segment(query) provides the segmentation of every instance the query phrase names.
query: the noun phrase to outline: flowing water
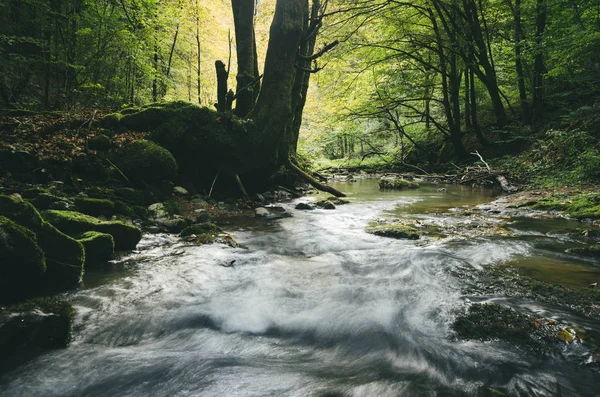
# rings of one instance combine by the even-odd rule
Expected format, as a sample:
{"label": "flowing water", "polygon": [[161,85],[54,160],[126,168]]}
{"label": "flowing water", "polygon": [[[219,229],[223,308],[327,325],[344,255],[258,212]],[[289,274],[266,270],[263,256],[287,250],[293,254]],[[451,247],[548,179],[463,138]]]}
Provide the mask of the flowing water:
{"label": "flowing water", "polygon": [[[519,238],[444,239],[426,244],[378,237],[365,233],[364,227],[375,218],[407,215],[448,222],[447,209],[491,201],[491,192],[447,185],[448,193],[437,193],[435,185],[414,191],[378,192],[375,181],[361,180],[354,184],[339,184],[335,187],[348,192],[352,203],[333,210],[293,211],[294,203],[284,204],[294,217],[280,220],[245,218],[231,221],[228,229],[248,250],[219,246],[190,246],[168,235],[147,235],[136,254],[116,273],[103,275],[68,297],[78,311],[73,342],[69,348],[46,354],[0,377],[0,396],[461,396],[501,387],[519,395],[571,395],[592,396],[600,394],[600,377],[596,371],[580,366],[578,357],[585,352],[585,347],[572,345],[553,357],[537,357],[501,342],[454,341],[449,326],[466,299],[497,300],[534,312],[548,309],[535,302],[513,301],[496,297],[465,297],[461,292],[461,280],[450,275],[453,268],[480,268],[499,263],[522,264],[526,272],[547,274],[577,286],[600,276],[594,265],[571,258],[563,251],[569,239],[551,236],[547,231],[565,226],[563,222],[523,220],[512,225]],[[220,266],[235,259],[234,267]],[[571,315],[556,311],[554,316]]]}

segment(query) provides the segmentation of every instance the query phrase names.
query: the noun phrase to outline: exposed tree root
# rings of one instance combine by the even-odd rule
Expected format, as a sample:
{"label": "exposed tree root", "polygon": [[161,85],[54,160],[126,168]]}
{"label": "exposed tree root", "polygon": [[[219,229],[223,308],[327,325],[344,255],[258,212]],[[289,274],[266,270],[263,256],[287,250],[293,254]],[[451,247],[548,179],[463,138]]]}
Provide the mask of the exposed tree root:
{"label": "exposed tree root", "polygon": [[317,189],[322,191],[327,192],[337,197],[346,197],[345,194],[330,186],[323,184],[296,165],[291,161],[287,162],[293,170],[307,182],[311,185]]}

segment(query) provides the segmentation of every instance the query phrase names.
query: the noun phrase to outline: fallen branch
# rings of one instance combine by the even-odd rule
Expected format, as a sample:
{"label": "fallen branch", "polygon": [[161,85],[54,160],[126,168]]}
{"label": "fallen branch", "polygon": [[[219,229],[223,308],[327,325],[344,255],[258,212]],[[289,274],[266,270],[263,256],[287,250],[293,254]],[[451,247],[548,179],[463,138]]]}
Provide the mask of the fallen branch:
{"label": "fallen branch", "polygon": [[243,185],[243,184],[238,174],[234,174],[234,178],[236,181],[241,191],[246,198],[249,199],[249,196]]}
{"label": "fallen branch", "polygon": [[337,197],[346,197],[345,194],[330,186],[324,184],[320,182],[311,176],[296,165],[291,161],[287,162],[293,170],[304,179],[304,180],[317,189],[322,191],[327,192]]}
{"label": "fallen branch", "polygon": [[216,182],[219,175],[219,172],[217,172],[215,178],[213,180],[208,196],[208,198],[210,198],[214,188]]}
{"label": "fallen branch", "polygon": [[286,187],[279,185],[278,184],[277,188],[286,192],[293,196],[293,197],[298,198],[302,196],[302,195],[297,192],[294,191],[294,190],[286,188]]}

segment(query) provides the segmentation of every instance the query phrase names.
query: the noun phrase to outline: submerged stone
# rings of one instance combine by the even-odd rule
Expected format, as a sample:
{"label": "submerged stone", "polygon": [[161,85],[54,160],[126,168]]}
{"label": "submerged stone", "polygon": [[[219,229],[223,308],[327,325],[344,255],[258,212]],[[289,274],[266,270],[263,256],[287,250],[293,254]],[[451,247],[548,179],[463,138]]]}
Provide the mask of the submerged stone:
{"label": "submerged stone", "polygon": [[415,182],[410,181],[403,179],[399,179],[381,178],[378,183],[380,189],[384,190],[385,189],[399,190],[406,189],[415,189],[419,188],[419,184]]}
{"label": "submerged stone", "polygon": [[367,233],[368,233],[383,237],[388,237],[398,239],[403,239],[416,240],[420,238],[420,234],[418,230],[413,227],[398,223],[394,223],[390,224],[376,225],[371,226],[366,229]]}

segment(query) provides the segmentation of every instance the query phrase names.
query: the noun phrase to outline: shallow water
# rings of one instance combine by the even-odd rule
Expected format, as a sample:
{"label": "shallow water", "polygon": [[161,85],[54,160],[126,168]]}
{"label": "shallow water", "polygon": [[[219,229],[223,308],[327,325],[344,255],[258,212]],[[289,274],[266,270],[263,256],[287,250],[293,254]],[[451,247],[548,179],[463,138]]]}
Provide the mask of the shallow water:
{"label": "shallow water", "polygon": [[[147,235],[130,263],[98,278],[68,297],[78,310],[74,340],[69,348],[44,355],[0,378],[0,396],[430,396],[469,395],[500,386],[517,395],[597,395],[600,379],[597,373],[579,365],[586,346],[572,346],[554,357],[536,357],[507,344],[452,341],[449,327],[457,310],[468,300],[493,299],[534,311],[548,310],[535,302],[503,300],[499,297],[464,297],[461,292],[461,281],[450,276],[451,268],[479,268],[495,264],[526,262],[533,273],[535,260],[559,267],[566,263],[588,269],[595,278],[594,264],[579,260],[552,246],[569,243],[530,227],[515,226],[517,237],[435,241],[428,244],[382,238],[364,233],[365,226],[376,217],[394,217],[404,214],[445,220],[438,213],[450,208],[491,201],[491,192],[446,185],[447,193],[437,193],[438,186],[425,186],[417,191],[378,192],[375,181],[361,180],[354,184],[335,185],[348,193],[352,203],[334,210],[294,211],[294,203],[285,204],[294,217],[271,221],[249,218],[232,222],[230,232],[250,250],[218,246],[188,246],[167,235]],[[219,265],[235,259],[231,269]]]}

